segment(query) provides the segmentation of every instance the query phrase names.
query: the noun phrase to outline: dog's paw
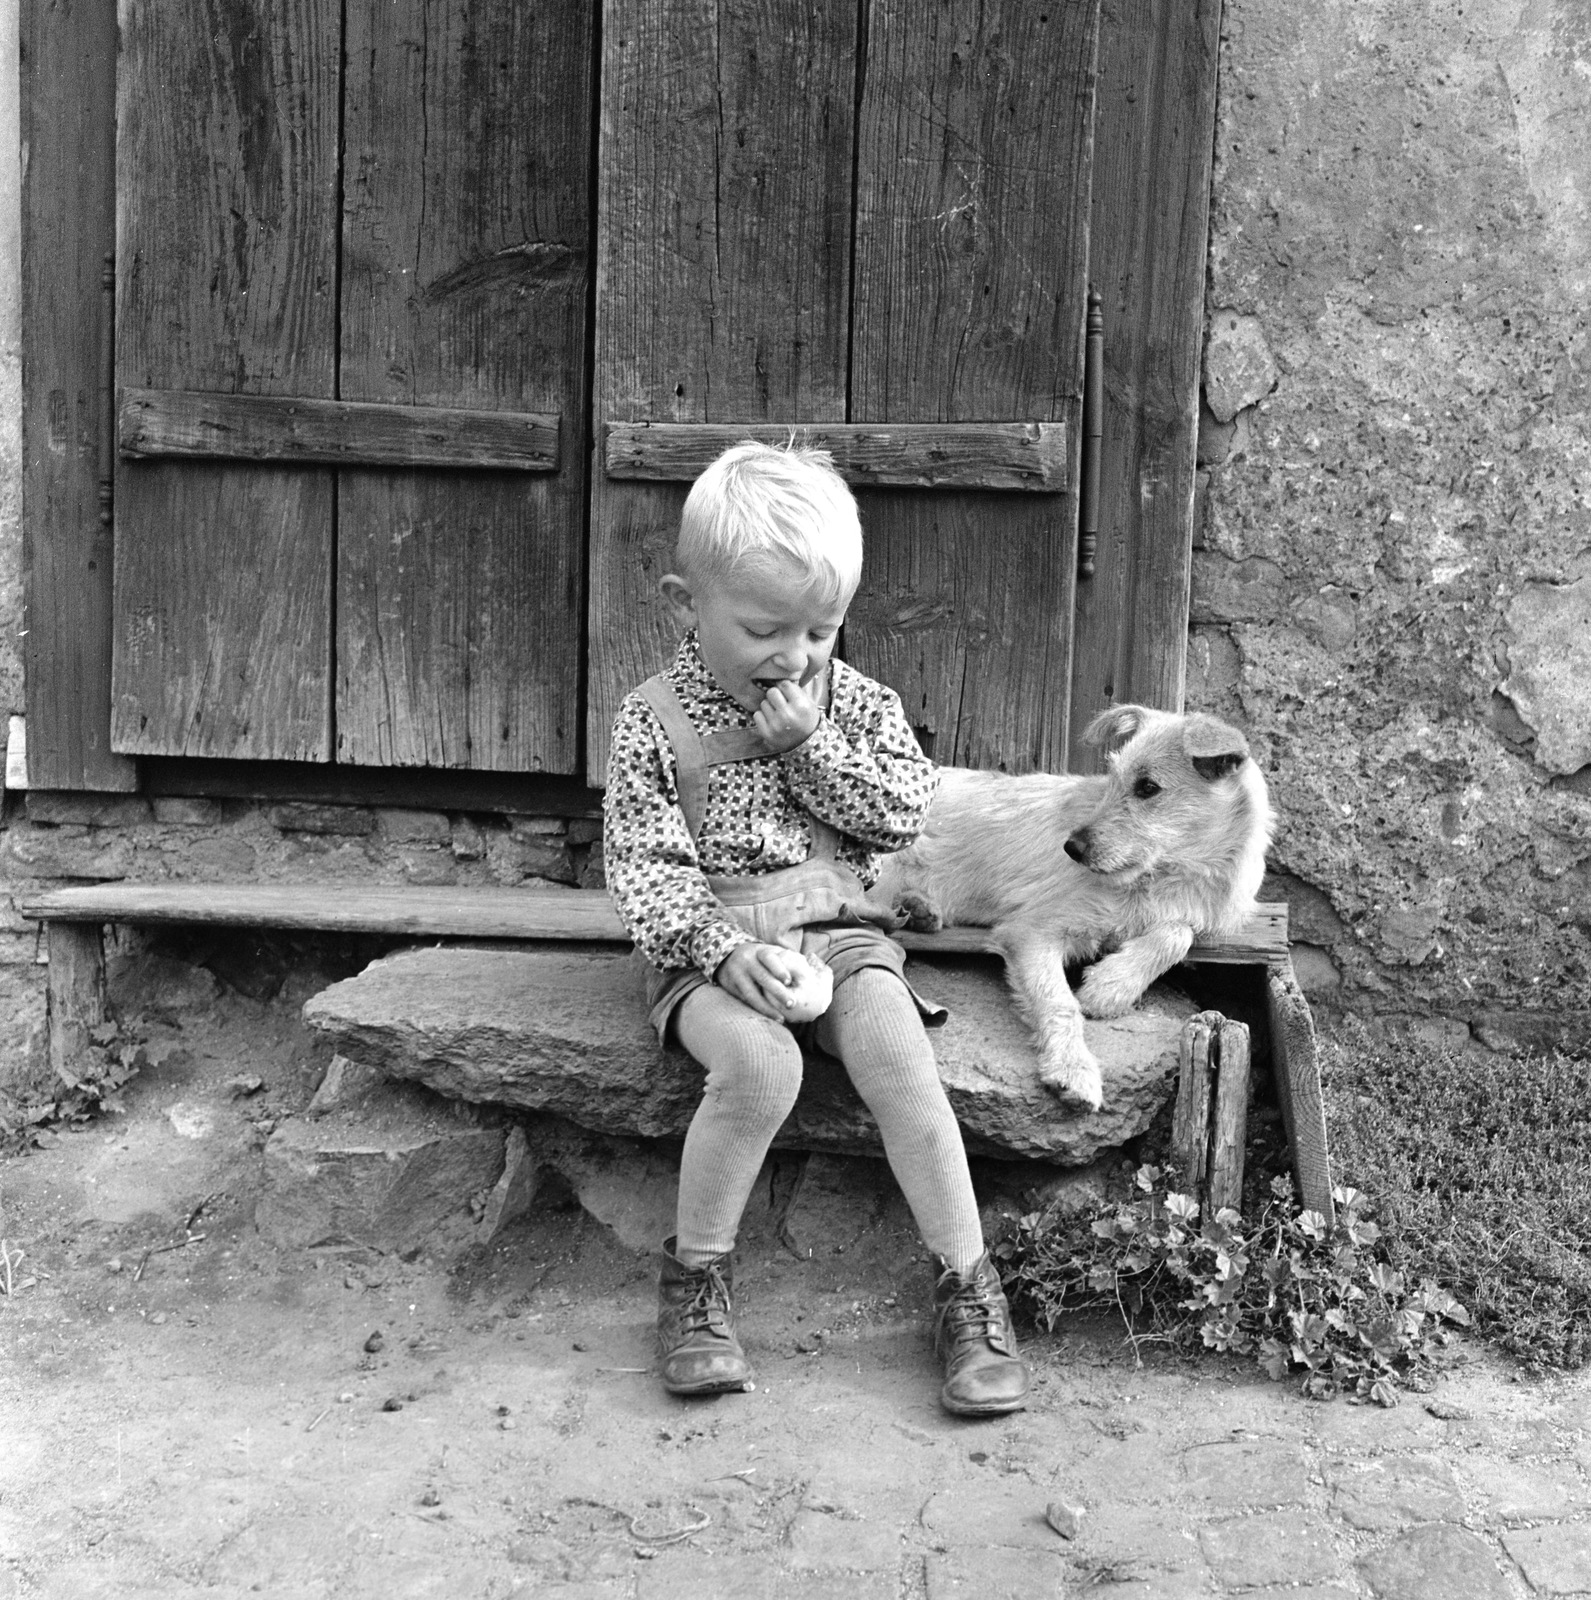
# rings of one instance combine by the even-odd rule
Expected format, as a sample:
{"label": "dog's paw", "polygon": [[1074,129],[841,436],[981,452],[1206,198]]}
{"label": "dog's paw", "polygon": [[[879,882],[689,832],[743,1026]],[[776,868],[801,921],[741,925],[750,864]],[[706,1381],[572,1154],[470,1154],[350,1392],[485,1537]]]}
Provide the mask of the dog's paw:
{"label": "dog's paw", "polygon": [[1083,1111],[1098,1111],[1103,1103],[1102,1076],[1099,1061],[1082,1041],[1080,1036],[1066,1050],[1050,1050],[1040,1058],[1039,1081],[1066,1106]]}
{"label": "dog's paw", "polygon": [[926,895],[918,891],[906,891],[900,897],[895,910],[904,920],[905,925],[910,931],[930,933],[939,931],[943,926],[942,916],[936,904]]}
{"label": "dog's paw", "polygon": [[1107,963],[1103,962],[1089,969],[1076,992],[1079,1007],[1085,1016],[1097,1019],[1121,1017],[1131,1011],[1141,997],[1143,990],[1135,978],[1111,972]]}

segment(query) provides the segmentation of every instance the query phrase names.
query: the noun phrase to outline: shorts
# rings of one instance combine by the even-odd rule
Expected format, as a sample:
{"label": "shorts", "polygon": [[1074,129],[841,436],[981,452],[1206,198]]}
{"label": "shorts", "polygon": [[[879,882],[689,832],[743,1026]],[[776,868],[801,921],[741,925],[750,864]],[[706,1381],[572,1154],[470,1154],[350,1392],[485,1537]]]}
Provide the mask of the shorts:
{"label": "shorts", "polygon": [[[943,1026],[950,1016],[948,1010],[919,994],[905,978],[906,951],[877,926],[848,922],[805,925],[799,929],[801,953],[820,959],[833,970],[836,991],[851,976],[865,968],[881,968],[895,973],[906,986],[927,1028]],[[648,968],[647,989],[649,1020],[663,1043],[670,1044],[670,1023],[683,999],[694,990],[710,983],[697,966],[666,969]],[[793,1031],[810,1026],[798,1023]]]}

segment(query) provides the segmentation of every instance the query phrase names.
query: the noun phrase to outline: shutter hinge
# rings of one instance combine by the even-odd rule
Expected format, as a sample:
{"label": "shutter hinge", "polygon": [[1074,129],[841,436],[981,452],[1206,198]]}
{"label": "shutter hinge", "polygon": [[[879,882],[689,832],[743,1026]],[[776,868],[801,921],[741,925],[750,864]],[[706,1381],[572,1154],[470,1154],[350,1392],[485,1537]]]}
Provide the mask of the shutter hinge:
{"label": "shutter hinge", "polygon": [[97,485],[100,523],[106,527],[112,523],[113,511],[116,421],[115,412],[115,352],[114,329],[115,289],[115,256],[112,251],[103,257],[101,284],[100,365],[101,387],[98,434]]}
{"label": "shutter hinge", "polygon": [[1087,300],[1081,465],[1078,572],[1081,579],[1094,576],[1099,525],[1100,476],[1103,430],[1103,320],[1101,295],[1090,285]]}

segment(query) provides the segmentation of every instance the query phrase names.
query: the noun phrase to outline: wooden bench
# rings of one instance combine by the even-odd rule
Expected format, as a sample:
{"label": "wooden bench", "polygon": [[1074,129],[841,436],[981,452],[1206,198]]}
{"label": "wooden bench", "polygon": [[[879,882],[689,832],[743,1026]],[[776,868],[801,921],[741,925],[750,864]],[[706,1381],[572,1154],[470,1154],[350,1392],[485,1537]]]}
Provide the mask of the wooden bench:
{"label": "wooden bench", "polygon": [[[629,944],[629,937],[605,893],[567,888],[467,888],[117,882],[38,891],[19,897],[20,914],[45,926],[48,947],[51,1064],[70,1082],[72,1062],[107,1016],[102,929],[106,924],[258,927],[427,938]],[[1302,1199],[1329,1217],[1333,1214],[1325,1129],[1312,1018],[1291,969],[1286,905],[1265,903],[1239,934],[1205,939],[1189,950],[1187,964],[1264,967],[1273,1068]],[[955,926],[930,934],[904,932],[897,936],[908,950],[935,955],[995,953],[987,929]]]}

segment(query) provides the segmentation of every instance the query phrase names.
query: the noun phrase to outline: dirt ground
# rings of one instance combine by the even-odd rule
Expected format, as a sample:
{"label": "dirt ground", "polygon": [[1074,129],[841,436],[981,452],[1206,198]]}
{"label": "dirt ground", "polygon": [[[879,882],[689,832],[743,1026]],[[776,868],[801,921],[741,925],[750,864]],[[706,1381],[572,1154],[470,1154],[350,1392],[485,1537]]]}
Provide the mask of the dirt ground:
{"label": "dirt ground", "polygon": [[[1307,1402],[1235,1365],[1164,1360],[1136,1369],[1108,1324],[1026,1340],[1037,1378],[1029,1411],[974,1424],[942,1414],[926,1335],[927,1266],[898,1200],[880,1184],[811,1260],[796,1259],[752,1211],[737,1267],[747,1346],[760,1372],[754,1393],[688,1403],[663,1395],[651,1370],[654,1265],[577,1207],[549,1195],[487,1250],[453,1247],[404,1259],[351,1248],[277,1251],[252,1224],[265,1132],[304,1105],[326,1063],[297,1022],[305,982],[251,1000],[173,963],[143,973],[148,1066],[128,1089],[125,1109],[0,1164],[0,1228],[12,1266],[12,1294],[0,1300],[0,1597],[309,1596],[878,1596],[896,1600],[1099,1593],[1113,1600],[1276,1590],[1238,1580],[1209,1531],[1237,1513],[1288,1502],[1331,1546],[1329,1583],[1293,1594],[1345,1597],[1372,1593],[1358,1564],[1376,1536],[1332,1514],[1344,1471],[1415,1457],[1457,1463],[1459,1489],[1479,1509],[1496,1471],[1545,1475],[1583,1494],[1591,1384],[1527,1382],[1475,1352],[1462,1359],[1429,1410],[1416,1398],[1392,1412]],[[1240,1452],[1215,1490],[1189,1465],[1206,1446]],[[1043,1518],[1052,1501],[1086,1509],[1081,1535],[1064,1540]],[[1470,1520],[1501,1554],[1508,1594],[1528,1594],[1481,1509]]]}

